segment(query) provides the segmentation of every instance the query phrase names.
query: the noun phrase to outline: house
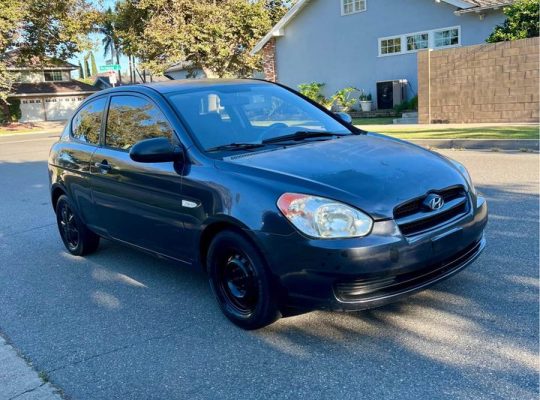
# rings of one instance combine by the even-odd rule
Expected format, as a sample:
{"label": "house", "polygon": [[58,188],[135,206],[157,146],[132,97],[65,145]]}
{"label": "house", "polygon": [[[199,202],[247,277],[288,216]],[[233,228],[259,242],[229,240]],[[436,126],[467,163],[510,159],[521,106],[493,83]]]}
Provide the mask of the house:
{"label": "house", "polygon": [[9,103],[15,99],[20,100],[21,122],[67,120],[75,110],[82,100],[99,89],[71,78],[71,71],[79,69],[76,65],[63,61],[51,58],[47,58],[44,65],[40,65],[36,62],[31,61],[21,65],[15,61],[15,54],[7,55],[7,70],[15,76],[15,81],[8,99]]}
{"label": "house", "polygon": [[164,75],[170,79],[174,80],[181,79],[203,79],[207,77],[205,72],[200,68],[193,68],[191,61],[182,61],[175,64],[170,67],[165,71]]}
{"label": "house", "polygon": [[102,75],[98,75],[95,80],[93,84],[93,86],[97,88],[99,90],[103,90],[114,87],[113,86],[113,85],[108,74],[104,74]]}
{"label": "house", "polygon": [[505,20],[501,7],[512,0],[299,0],[279,22],[257,44],[252,53],[262,53],[266,79],[275,80],[295,88],[301,83],[316,82],[324,83],[327,96],[342,88],[352,86],[372,93],[375,106],[380,109],[391,108],[405,98],[411,98],[417,94],[417,51],[427,49],[442,49],[483,43],[496,26]]}
{"label": "house", "polygon": [[[105,89],[112,88],[113,84],[110,79],[111,75],[110,73],[105,73],[101,74],[98,74],[93,84],[93,86],[99,90],[103,90]],[[129,78],[123,77],[122,83],[120,83],[117,78],[113,86],[115,87],[136,84],[142,83],[142,77],[135,75],[136,81],[132,83]],[[164,76],[151,75],[148,73],[142,76],[146,76],[147,82],[160,82],[169,81],[171,78]]]}
{"label": "house", "polygon": [[[164,76],[172,80],[185,79],[204,79],[208,78],[207,74],[201,67],[197,67],[193,68],[193,64],[189,61],[180,61],[182,62],[175,63],[164,72]],[[264,79],[265,76],[259,71],[253,71],[253,77],[259,79]]]}

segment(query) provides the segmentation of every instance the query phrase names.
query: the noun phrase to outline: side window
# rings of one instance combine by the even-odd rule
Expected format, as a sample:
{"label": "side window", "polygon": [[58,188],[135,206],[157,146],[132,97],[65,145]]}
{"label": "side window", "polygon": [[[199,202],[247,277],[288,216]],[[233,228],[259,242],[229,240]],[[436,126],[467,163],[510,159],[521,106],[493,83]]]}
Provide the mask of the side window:
{"label": "side window", "polygon": [[83,107],[75,116],[72,121],[71,132],[72,137],[83,142],[98,145],[103,112],[106,104],[106,98],[102,98],[91,102]]}
{"label": "side window", "polygon": [[136,143],[145,139],[161,137],[166,137],[172,140],[173,132],[161,111],[149,101],[139,97],[123,95],[112,97],[109,108],[105,138],[105,142],[107,146],[123,150],[127,150]]}

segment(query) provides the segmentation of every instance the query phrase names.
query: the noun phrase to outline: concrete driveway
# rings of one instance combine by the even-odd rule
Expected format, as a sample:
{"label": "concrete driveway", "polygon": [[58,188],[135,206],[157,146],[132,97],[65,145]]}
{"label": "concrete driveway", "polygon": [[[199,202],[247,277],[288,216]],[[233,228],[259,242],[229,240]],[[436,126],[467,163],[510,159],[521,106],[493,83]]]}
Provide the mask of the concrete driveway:
{"label": "concrete driveway", "polygon": [[538,399],[538,239],[538,154],[459,151],[443,152],[468,166],[479,190],[487,196],[490,207],[490,222],[487,234],[488,246],[483,256],[467,270],[425,292],[397,304],[370,311],[350,314],[318,312],[287,318],[263,330],[248,333],[233,326],[220,314],[202,273],[153,258],[105,240],[97,253],[86,258],[75,258],[66,253],[59,238],[49,200],[46,163],[48,149],[54,138],[43,135],[0,137],[0,332],[40,371],[69,398],[78,399],[353,399]]}

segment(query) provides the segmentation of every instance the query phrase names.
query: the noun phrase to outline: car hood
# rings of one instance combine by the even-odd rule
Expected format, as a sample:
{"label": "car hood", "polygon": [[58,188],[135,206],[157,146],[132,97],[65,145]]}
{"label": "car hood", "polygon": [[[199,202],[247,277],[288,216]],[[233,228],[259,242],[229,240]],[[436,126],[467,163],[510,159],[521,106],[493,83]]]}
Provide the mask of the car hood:
{"label": "car hood", "polygon": [[375,218],[392,218],[394,207],[409,200],[423,195],[430,191],[442,189],[456,185],[467,186],[464,177],[448,160],[439,155],[412,144],[377,134],[371,134],[349,136],[331,140],[306,143],[273,151],[250,153],[235,157],[230,157],[226,160],[247,167],[279,174],[278,178],[287,191],[302,191],[339,200],[355,206],[369,213]]}

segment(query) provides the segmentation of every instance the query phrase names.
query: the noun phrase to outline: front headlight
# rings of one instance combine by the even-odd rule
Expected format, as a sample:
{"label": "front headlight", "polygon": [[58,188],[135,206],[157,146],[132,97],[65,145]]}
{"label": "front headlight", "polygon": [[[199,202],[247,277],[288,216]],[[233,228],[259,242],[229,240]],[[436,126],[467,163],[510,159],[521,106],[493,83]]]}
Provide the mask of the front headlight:
{"label": "front headlight", "polygon": [[373,223],[372,219],[362,212],[354,208],[336,201],[316,196],[293,193],[285,193],[278,199],[277,206],[286,218],[301,232],[311,237],[329,239],[358,237],[365,236],[370,233]]}
{"label": "front headlight", "polygon": [[474,186],[470,175],[468,171],[464,165],[452,159],[448,158],[455,166],[460,172],[466,180],[469,186],[470,191],[475,195],[476,195],[476,190]]}

